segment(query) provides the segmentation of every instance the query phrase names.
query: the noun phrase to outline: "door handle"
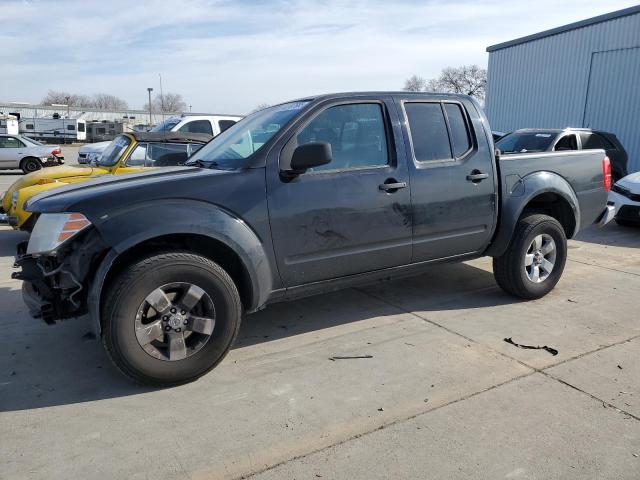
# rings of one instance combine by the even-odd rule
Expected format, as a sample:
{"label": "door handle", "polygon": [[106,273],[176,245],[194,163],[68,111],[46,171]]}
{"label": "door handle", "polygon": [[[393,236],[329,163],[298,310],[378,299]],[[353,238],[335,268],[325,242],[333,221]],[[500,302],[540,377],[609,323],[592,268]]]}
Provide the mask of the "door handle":
{"label": "door handle", "polygon": [[483,173],[478,170],[473,170],[470,174],[466,176],[466,179],[474,183],[477,183],[483,180],[488,178],[490,176],[486,173]]}
{"label": "door handle", "polygon": [[399,189],[405,188],[408,186],[407,182],[395,182],[392,178],[391,181],[387,181],[390,183],[384,183],[379,185],[379,189],[383,191],[392,193],[393,192],[397,191]]}

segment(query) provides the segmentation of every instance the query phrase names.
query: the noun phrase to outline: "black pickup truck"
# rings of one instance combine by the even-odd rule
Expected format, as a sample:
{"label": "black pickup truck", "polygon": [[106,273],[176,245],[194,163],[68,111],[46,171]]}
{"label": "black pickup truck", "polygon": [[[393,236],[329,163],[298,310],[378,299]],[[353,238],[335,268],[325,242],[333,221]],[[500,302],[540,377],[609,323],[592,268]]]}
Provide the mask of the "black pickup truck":
{"label": "black pickup truck", "polygon": [[611,178],[609,161],[601,150],[527,154],[498,159],[487,119],[476,102],[467,96],[403,93],[346,93],[307,98],[270,107],[248,116],[207,144],[183,167],[105,178],[52,190],[33,198],[26,207],[38,217],[29,242],[19,245],[15,278],[23,279],[23,294],[33,316],[50,323],[88,313],[111,359],[124,374],[141,383],[166,386],[192,381],[219,364],[237,336],[243,311],[252,313],[270,303],[395,276],[423,272],[431,263],[492,256],[496,282],[507,292],[527,300],[542,297],[557,284],[568,256],[566,240],[584,226],[609,221],[613,212],[605,205]]}

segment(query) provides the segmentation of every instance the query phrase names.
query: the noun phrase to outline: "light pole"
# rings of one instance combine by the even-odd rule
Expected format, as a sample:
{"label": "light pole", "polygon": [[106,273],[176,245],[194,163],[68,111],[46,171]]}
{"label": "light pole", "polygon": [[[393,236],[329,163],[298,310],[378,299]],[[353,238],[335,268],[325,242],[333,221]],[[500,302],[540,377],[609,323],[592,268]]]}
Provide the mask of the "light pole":
{"label": "light pole", "polygon": [[189,105],[189,110],[191,113],[192,109],[192,105]]}
{"label": "light pole", "polygon": [[151,128],[152,124],[152,110],[151,97],[151,93],[153,90],[153,88],[149,87],[147,89],[148,93],[149,103],[148,102],[149,108],[149,125]]}
{"label": "light pole", "polygon": [[69,118],[70,114],[70,109],[69,104],[70,96],[65,96],[67,107],[67,121],[65,122],[63,122],[64,138],[64,142],[66,145],[66,139],[67,132],[66,128],[65,123],[68,123]]}

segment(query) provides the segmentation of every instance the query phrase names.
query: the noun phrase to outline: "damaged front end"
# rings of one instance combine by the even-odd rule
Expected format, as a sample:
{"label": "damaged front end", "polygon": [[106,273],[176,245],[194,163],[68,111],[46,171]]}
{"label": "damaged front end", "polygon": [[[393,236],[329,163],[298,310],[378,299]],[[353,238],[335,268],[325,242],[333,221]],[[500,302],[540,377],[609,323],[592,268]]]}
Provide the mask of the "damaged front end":
{"label": "damaged front end", "polygon": [[19,243],[14,267],[21,269],[12,274],[12,278],[24,281],[22,289],[24,300],[33,318],[40,318],[48,324],[85,314],[88,310],[88,293],[90,281],[90,272],[105,250],[105,246],[95,229],[87,228],[90,224],[86,219],[72,216],[64,222],[58,222],[61,228],[49,230],[51,221],[44,226],[48,229],[47,236],[56,235],[57,242],[51,243],[55,247],[44,251],[42,246],[49,246],[42,239],[41,219],[48,217],[44,214],[37,222],[30,241]]}

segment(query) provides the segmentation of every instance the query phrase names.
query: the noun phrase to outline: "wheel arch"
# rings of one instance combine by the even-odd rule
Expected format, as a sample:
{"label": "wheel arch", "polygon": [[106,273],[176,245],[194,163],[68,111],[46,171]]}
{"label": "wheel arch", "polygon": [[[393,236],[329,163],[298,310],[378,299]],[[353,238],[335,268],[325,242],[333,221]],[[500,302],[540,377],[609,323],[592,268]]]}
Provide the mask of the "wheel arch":
{"label": "wheel arch", "polygon": [[567,238],[572,238],[578,232],[580,224],[580,216],[579,203],[575,192],[568,182],[558,174],[543,171],[533,173],[521,179],[519,183],[502,203],[502,208],[498,228],[492,243],[485,254],[496,257],[502,255],[507,249],[519,218],[524,215],[540,213],[548,215],[556,219],[562,226]]}
{"label": "wheel arch", "polygon": [[[98,223],[96,227],[99,234],[104,238],[114,238],[114,230],[118,230],[121,242],[105,242],[112,246],[100,261],[91,280],[88,302],[89,311],[96,324],[96,331],[102,331],[99,322],[101,305],[104,298],[103,291],[122,269],[136,259],[153,253],[180,250],[202,255],[219,264],[232,277],[239,291],[245,312],[255,311],[265,304],[273,289],[274,278],[266,250],[256,233],[241,220],[220,209],[208,209],[206,217],[200,216],[203,212],[191,205],[191,209],[186,204],[180,215],[171,215],[176,221],[168,222],[159,222],[152,228],[136,214],[130,211],[125,215],[118,215],[109,218],[108,225]],[[161,213],[146,211],[146,218],[163,218],[153,216]],[[130,235],[122,235],[121,231],[128,231]],[[200,217],[199,224],[196,217]]]}

